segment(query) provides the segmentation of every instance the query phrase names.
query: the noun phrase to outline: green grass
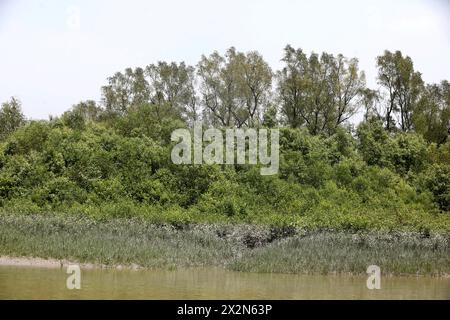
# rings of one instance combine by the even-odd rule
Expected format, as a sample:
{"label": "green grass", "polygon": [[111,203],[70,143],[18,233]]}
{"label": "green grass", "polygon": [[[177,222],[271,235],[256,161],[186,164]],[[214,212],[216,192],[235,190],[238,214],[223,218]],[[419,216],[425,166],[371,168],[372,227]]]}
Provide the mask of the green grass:
{"label": "green grass", "polygon": [[450,234],[399,232],[358,232],[323,230],[312,230],[272,227],[261,225],[237,224],[159,224],[140,218],[95,219],[80,215],[33,215],[0,213],[0,255],[51,258],[108,265],[128,265],[135,264],[148,268],[168,268],[206,266],[221,266],[237,271],[291,273],[344,273],[363,274],[369,265],[374,264],[380,266],[384,274],[413,274],[436,275],[450,274]]}
{"label": "green grass", "polygon": [[109,221],[100,221],[87,218],[74,217],[64,218],[52,216],[39,216],[35,215],[25,216],[2,215],[0,226],[0,254],[14,256],[30,256],[46,258],[66,259],[75,261],[109,265],[128,264],[137,264],[144,267],[163,267],[216,265],[220,264],[225,260],[231,259],[233,255],[232,246],[204,230],[194,230],[179,232],[171,226],[157,226],[135,219],[116,219]]}
{"label": "green grass", "polygon": [[253,272],[309,273],[327,274],[332,273],[349,273],[356,274],[364,272],[369,265],[378,265],[384,274],[418,274],[437,275],[450,274],[450,238],[439,235],[434,235],[424,239],[420,235],[408,233],[387,234],[371,233],[361,233],[357,234],[322,232],[288,238],[248,252],[228,267],[234,270]]}

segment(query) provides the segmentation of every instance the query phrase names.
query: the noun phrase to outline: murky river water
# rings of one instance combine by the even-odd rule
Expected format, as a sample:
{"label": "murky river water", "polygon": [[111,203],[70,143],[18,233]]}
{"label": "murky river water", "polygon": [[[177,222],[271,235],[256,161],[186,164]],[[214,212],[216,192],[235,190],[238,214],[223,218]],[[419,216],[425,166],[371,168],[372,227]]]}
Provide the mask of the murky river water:
{"label": "murky river water", "polygon": [[44,268],[0,266],[0,299],[450,299],[450,279],[442,279],[423,277],[381,277],[381,290],[368,290],[366,286],[366,277],[334,276],[315,276],[272,274],[241,273],[218,269],[183,269],[174,271],[148,270],[143,271],[123,270],[81,269],[81,290],[69,290],[66,286],[67,275],[65,268]]}

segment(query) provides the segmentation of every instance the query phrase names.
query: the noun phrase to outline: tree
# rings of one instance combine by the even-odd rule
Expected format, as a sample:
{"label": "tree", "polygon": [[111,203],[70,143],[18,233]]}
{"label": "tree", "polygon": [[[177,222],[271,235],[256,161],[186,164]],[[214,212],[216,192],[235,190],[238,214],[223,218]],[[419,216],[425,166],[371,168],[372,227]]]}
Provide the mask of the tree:
{"label": "tree", "polygon": [[17,99],[15,97],[11,97],[10,101],[2,103],[0,110],[0,138],[3,138],[7,136],[25,123],[25,118],[22,112],[21,107],[21,102]]}
{"label": "tree", "polygon": [[308,59],[301,49],[294,50],[290,45],[285,48],[285,54],[282,60],[285,64],[285,67],[280,71],[278,71],[277,76],[278,85],[277,89],[281,105],[282,113],[291,127],[295,128],[299,127],[308,122],[308,119],[305,114],[308,104],[307,90],[310,84],[306,76],[308,72]]}
{"label": "tree", "polygon": [[239,80],[239,86],[244,99],[248,117],[247,121],[247,125],[251,127],[260,122],[261,113],[265,110],[268,105],[270,94],[272,79],[272,72],[268,64],[259,53],[255,51],[252,51],[246,54],[242,53],[235,53],[234,57],[236,65],[236,75]]}
{"label": "tree", "polygon": [[450,128],[450,83],[447,81],[443,81],[439,84],[429,84],[425,87],[424,92],[416,107],[413,117],[413,121],[414,127],[417,132],[422,134],[427,141],[442,144],[447,140]]}
{"label": "tree", "polygon": [[195,91],[195,71],[193,67],[187,66],[183,62],[179,64],[175,63],[158,62],[144,68],[127,68],[124,73],[118,72],[108,79],[108,85],[102,87],[102,100],[107,113],[111,115],[125,115],[132,109],[150,103],[154,104],[157,118],[160,119],[165,114],[169,113],[183,115],[187,121],[194,122],[198,116],[197,99]]}
{"label": "tree", "polygon": [[341,55],[335,56],[323,52],[321,56],[313,53],[308,57],[300,48],[296,50],[288,45],[285,49],[285,54],[283,60],[286,66],[277,74],[278,82],[278,96],[281,103],[282,112],[290,126],[296,128],[306,126],[312,135],[324,132],[331,134],[342,124],[349,119],[358,111],[359,105],[357,100],[365,86],[365,74],[359,71],[357,59],[348,59]]}
{"label": "tree", "polygon": [[247,53],[237,52],[233,46],[226,53],[224,57],[217,52],[212,53],[209,57],[203,56],[198,64],[198,72],[201,82],[200,90],[202,98],[202,102],[205,107],[205,117],[211,124],[218,124],[225,127],[235,126],[239,127],[246,126],[253,126],[261,122],[262,113],[268,105],[272,78],[272,71],[261,55],[255,51]]}
{"label": "tree", "polygon": [[86,100],[88,101],[83,101],[73,106],[71,110],[67,111],[63,114],[62,118],[65,124],[72,128],[77,129],[83,129],[86,122],[95,122],[100,120],[103,113],[103,109],[97,105],[95,101],[91,100]]}
{"label": "tree", "polygon": [[336,106],[334,118],[335,120],[335,125],[332,129],[336,128],[356,114],[359,109],[359,101],[356,100],[361,96],[365,89],[365,75],[363,71],[360,72],[358,66],[358,61],[356,58],[348,59],[340,54],[336,58],[330,57],[331,69],[332,71],[330,79],[331,85],[333,89],[332,91],[334,95],[334,102]]}
{"label": "tree", "polygon": [[146,75],[149,79],[149,94],[150,102],[160,107],[167,107],[173,109],[173,111],[182,115],[191,124],[198,119],[199,114],[197,97],[195,90],[195,69],[191,66],[187,66],[183,61],[179,64],[174,62],[168,63],[159,61],[157,64],[151,64],[145,68]]}
{"label": "tree", "polygon": [[423,84],[420,73],[414,71],[413,63],[410,57],[403,57],[400,51],[393,53],[386,50],[382,56],[377,57],[378,77],[378,83],[387,91],[387,98],[384,116],[386,125],[386,129],[391,130],[395,128],[396,123],[394,115],[397,115],[397,121],[400,125],[401,131],[410,131],[413,127],[412,115],[419,99]]}
{"label": "tree", "polygon": [[107,112],[111,114],[121,115],[125,114],[131,105],[138,105],[149,101],[149,85],[145,78],[144,71],[141,67],[134,70],[131,68],[127,68],[123,74],[120,72],[115,73],[113,76],[108,78],[108,85],[102,87],[102,99]]}
{"label": "tree", "polygon": [[363,106],[365,111],[364,116],[364,120],[366,121],[377,120],[381,120],[382,118],[378,109],[378,107],[380,100],[381,99],[380,94],[377,90],[373,90],[368,88],[366,88],[361,91],[361,102]]}

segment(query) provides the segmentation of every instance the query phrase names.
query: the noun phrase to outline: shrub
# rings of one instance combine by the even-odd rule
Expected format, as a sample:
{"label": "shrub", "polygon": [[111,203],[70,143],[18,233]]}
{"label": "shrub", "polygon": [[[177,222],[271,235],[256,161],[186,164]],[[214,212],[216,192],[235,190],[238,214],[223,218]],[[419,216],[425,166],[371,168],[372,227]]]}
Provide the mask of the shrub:
{"label": "shrub", "polygon": [[441,210],[446,211],[450,211],[450,165],[442,164],[433,164],[420,176],[418,180],[419,188],[423,189],[428,190],[433,194],[435,202],[436,202]]}

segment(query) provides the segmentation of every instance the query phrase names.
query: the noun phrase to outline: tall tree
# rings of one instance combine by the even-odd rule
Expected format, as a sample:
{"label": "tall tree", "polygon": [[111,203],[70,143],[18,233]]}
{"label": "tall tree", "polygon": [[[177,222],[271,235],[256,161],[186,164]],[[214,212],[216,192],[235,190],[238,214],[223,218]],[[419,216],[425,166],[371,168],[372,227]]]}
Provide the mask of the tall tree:
{"label": "tall tree", "polygon": [[294,127],[306,126],[312,134],[318,134],[323,132],[332,133],[343,123],[349,119],[358,111],[359,105],[358,100],[365,85],[365,74],[359,71],[357,59],[348,59],[341,55],[335,56],[323,52],[320,56],[313,52],[309,57],[300,49],[296,50],[289,45],[285,49],[285,54],[283,60],[286,66],[277,74],[278,84],[278,95],[281,105],[282,112],[288,124]]}
{"label": "tall tree", "polygon": [[157,106],[169,108],[185,117],[185,119],[192,123],[198,119],[199,113],[198,103],[195,88],[196,83],[195,74],[195,70],[192,66],[188,66],[183,62],[178,64],[174,62],[170,63],[160,61],[156,64],[151,64],[145,68],[145,72],[148,79],[150,95],[149,96],[151,102]]}
{"label": "tall tree", "polygon": [[118,72],[108,79],[108,85],[102,87],[102,99],[107,113],[121,115],[127,114],[130,108],[135,108],[147,103],[155,104],[156,116],[160,118],[165,114],[171,113],[184,116],[186,120],[191,121],[197,120],[198,114],[197,99],[195,91],[195,71],[193,67],[187,66],[183,62],[179,64],[175,63],[159,62],[143,68],[129,68],[125,69],[124,73]]}
{"label": "tall tree", "polygon": [[285,63],[285,67],[281,70],[277,72],[277,79],[278,85],[277,89],[281,105],[281,110],[288,124],[294,128],[299,127],[309,122],[305,112],[308,106],[308,99],[307,92],[310,86],[310,81],[307,76],[309,68],[308,59],[301,49],[295,49],[288,45],[285,49],[285,53],[282,61]]}
{"label": "tall tree", "polygon": [[21,106],[21,102],[17,99],[15,97],[11,97],[9,101],[2,103],[0,110],[0,138],[4,138],[12,132],[14,131],[25,123],[25,118],[22,112]]}
{"label": "tall tree", "polygon": [[212,123],[227,127],[234,126],[240,127],[245,126],[254,126],[262,121],[262,113],[268,105],[272,79],[272,71],[261,55],[254,51],[247,53],[237,52],[235,48],[231,47],[223,57],[217,52],[212,53],[209,57],[202,56],[201,60],[198,65],[198,72],[201,82],[200,90],[205,111],[206,118]]}
{"label": "tall tree", "polygon": [[378,82],[385,90],[387,94],[387,98],[384,116],[385,123],[388,130],[394,129],[397,121],[402,131],[408,131],[413,128],[412,115],[419,99],[423,87],[423,83],[420,72],[414,71],[413,63],[410,57],[406,56],[404,58],[400,50],[393,53],[386,50],[382,56],[377,57],[378,77]]}
{"label": "tall tree", "polygon": [[142,104],[149,101],[149,85],[145,78],[144,71],[141,67],[134,70],[131,68],[127,68],[124,73],[118,72],[111,77],[108,78],[108,85],[102,87],[102,99],[107,112],[114,114],[125,114],[130,106]]}
{"label": "tall tree", "polygon": [[364,108],[364,120],[367,121],[374,119],[379,120],[381,120],[382,117],[378,108],[380,100],[381,99],[379,91],[368,88],[366,88],[361,91],[361,102]]}
{"label": "tall tree", "polygon": [[359,99],[362,95],[365,89],[365,72],[359,71],[357,58],[347,59],[343,55],[339,54],[336,58],[331,57],[331,65],[332,73],[330,78],[336,107],[335,108],[335,113],[334,117],[335,121],[335,128],[356,114],[359,109],[360,103]]}
{"label": "tall tree", "polygon": [[450,83],[444,80],[439,84],[429,84],[425,87],[424,92],[419,101],[413,115],[413,122],[415,130],[423,135],[426,140],[440,144],[444,143],[447,139],[450,129]]}
{"label": "tall tree", "polygon": [[259,53],[255,51],[252,51],[246,54],[241,52],[235,53],[233,57],[236,64],[236,75],[243,100],[244,98],[248,118],[247,123],[248,126],[253,126],[260,122],[262,114],[268,106],[270,95],[272,80],[272,72],[268,64]]}

